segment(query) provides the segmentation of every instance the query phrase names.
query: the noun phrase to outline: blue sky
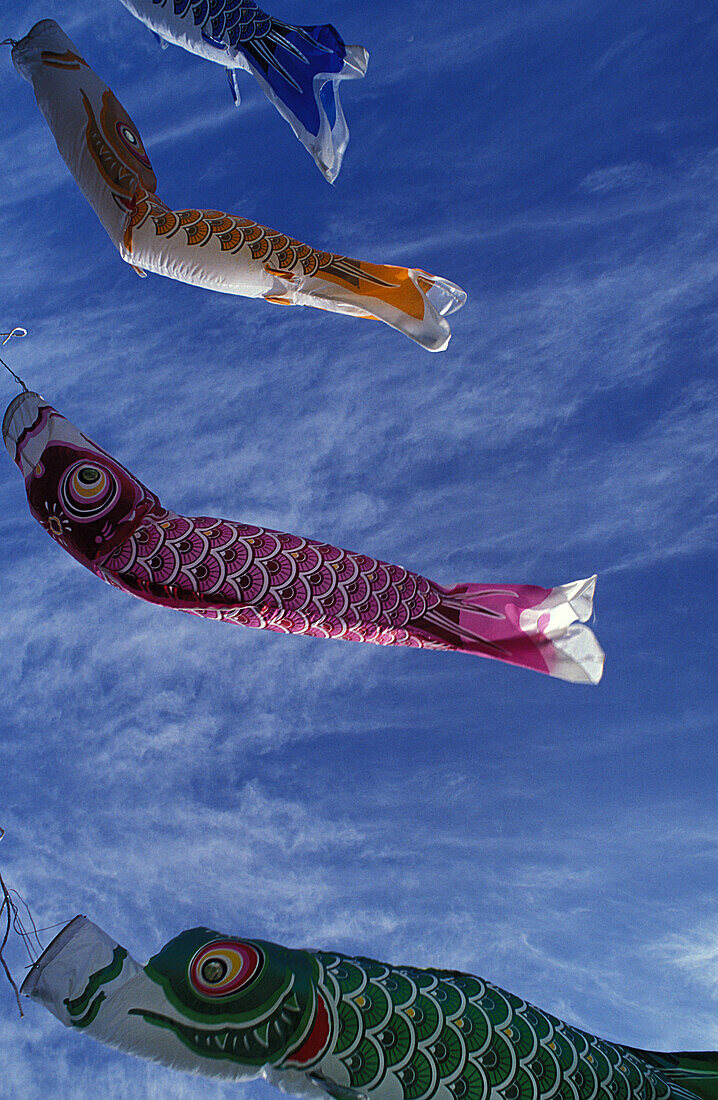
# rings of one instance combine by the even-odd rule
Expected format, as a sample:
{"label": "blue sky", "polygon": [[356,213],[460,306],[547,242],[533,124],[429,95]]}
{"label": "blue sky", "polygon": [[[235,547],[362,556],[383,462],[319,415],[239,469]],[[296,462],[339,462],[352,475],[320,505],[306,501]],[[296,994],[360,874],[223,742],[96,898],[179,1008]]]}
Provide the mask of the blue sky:
{"label": "blue sky", "polygon": [[[457,281],[469,294],[447,353],[432,356],[382,325],[214,294],[152,276],[142,281],[121,261],[65,169],[28,86],[4,59],[3,329],[22,323],[31,335],[4,350],[15,371],[180,512],[228,516],[335,542],[416,569],[443,583],[473,580],[557,584],[599,572],[595,629],[608,657],[600,687],[581,688],[468,656],[334,643],[245,631],[142,604],[100,584],[61,551],[30,518],[21,480],[8,458],[0,464],[2,763],[0,770],[0,868],[46,926],[84,912],[143,961],[178,930],[201,922],[237,934],[474,971],[601,1036],[649,1048],[718,1049],[718,794],[715,600],[718,209],[718,18],[713,3],[622,0],[431,3],[274,0],[271,12],[292,22],[334,22],[344,37],[371,50],[368,76],[341,89],[352,140],[333,189],[247,75],[240,74],[243,106],[233,108],[222,69],[157,43],[115,0],[29,2],[4,13],[3,34],[20,38],[39,18],[56,18],[138,124],[168,204],[226,209],[350,256],[422,267]],[[4,1088],[10,1097],[228,1097],[238,1090],[146,1066],[68,1032],[32,1003],[23,1022],[0,987]],[[253,1100],[275,1094],[260,1082],[241,1090]],[[18,942],[8,954],[18,978],[25,962]]]}

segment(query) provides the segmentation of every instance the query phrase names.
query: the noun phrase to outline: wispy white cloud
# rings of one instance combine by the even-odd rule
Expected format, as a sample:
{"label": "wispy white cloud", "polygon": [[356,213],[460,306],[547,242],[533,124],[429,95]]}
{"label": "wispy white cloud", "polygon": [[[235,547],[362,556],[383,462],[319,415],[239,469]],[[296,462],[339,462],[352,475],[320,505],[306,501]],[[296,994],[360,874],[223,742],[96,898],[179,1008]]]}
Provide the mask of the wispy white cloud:
{"label": "wispy white cloud", "polygon": [[[574,688],[469,658],[265,635],[150,607],[103,586],[62,553],[30,518],[17,470],[0,461],[2,777],[3,872],[46,926],[84,910],[143,960],[179,928],[202,922],[233,932],[479,972],[581,1026],[637,1045],[689,1049],[717,1044],[713,954],[716,868],[710,591],[714,528],[715,167],[714,128],[700,129],[710,105],[695,103],[689,118],[654,105],[653,72],[669,44],[660,10],[593,3],[504,4],[457,18],[445,9],[318,4],[311,19],[331,21],[374,51],[368,76],[344,94],[353,140],[337,187],[324,187],[286,127],[250,84],[243,109],[230,108],[221,70],[175,50],[164,54],[116,0],[87,15],[33,0],[21,18],[58,17],[140,123],[168,200],[224,207],[356,256],[417,264],[461,281],[471,293],[446,355],[428,357],[379,325],[214,295],[154,277],[141,282],[120,260],[61,165],[27,88],[9,67],[0,87],[9,132],[3,239],[7,324],[26,324],[31,337],[3,349],[13,368],[178,510],[256,521],[365,550],[447,581],[496,578],[555,583],[601,568],[597,630],[610,641],[606,681],[589,699]],[[228,1087],[184,1078],[92,1046],[31,1006],[19,1022],[3,993],[3,1073],[14,1096],[225,1096]],[[668,95],[683,103],[683,67],[703,49],[689,46],[663,74]],[[640,65],[629,112],[622,80]],[[304,21],[300,3],[284,3],[282,17]],[[275,1092],[258,1083],[242,1094],[267,1100]],[[17,941],[10,957],[19,974],[24,962]]]}
{"label": "wispy white cloud", "polygon": [[619,190],[625,190],[639,186],[644,187],[652,182],[654,173],[649,166],[640,162],[624,163],[593,170],[580,182],[580,188],[590,193],[603,194]]}
{"label": "wispy white cloud", "polygon": [[[701,1021],[700,1034],[705,1045],[712,1050],[718,1048],[718,925],[713,911],[709,916],[692,925],[689,917],[681,926],[680,930],[659,938],[647,948],[648,957],[658,965],[667,969],[679,983],[687,983],[687,990],[697,990],[699,995],[708,995],[708,1003],[715,1006],[712,1011],[708,1010]],[[710,899],[707,907],[713,908]]]}

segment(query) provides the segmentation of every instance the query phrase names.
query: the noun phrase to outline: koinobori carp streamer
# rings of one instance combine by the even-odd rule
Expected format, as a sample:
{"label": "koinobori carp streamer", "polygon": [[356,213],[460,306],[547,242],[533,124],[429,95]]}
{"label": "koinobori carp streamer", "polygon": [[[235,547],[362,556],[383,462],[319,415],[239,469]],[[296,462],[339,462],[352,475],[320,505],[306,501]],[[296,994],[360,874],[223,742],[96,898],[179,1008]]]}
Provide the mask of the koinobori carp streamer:
{"label": "koinobori carp streamer", "polygon": [[237,71],[249,71],[278,111],[288,122],[327,180],[333,182],[339,171],[349,135],[339,96],[339,82],[364,77],[369,55],[363,46],[347,46],[333,25],[299,26],[289,24],[266,13],[252,0],[186,0],[120,0],[127,9],[156,34],[163,44],[173,44],[226,68],[235,103],[240,101]]}
{"label": "koinobori carp streamer", "polygon": [[467,296],[456,284],[418,269],[364,262],[314,248],[251,220],[215,210],[169,208],[156,194],[156,178],[136,125],[107,86],[82,58],[76,47],[53,20],[44,20],[13,46],[12,57],[18,72],[31,83],[40,106],[67,166],[124,260],[142,273],[151,272],[216,291],[290,305],[307,305],[385,322],[432,352],[446,349],[451,335],[446,316],[462,306]]}
{"label": "koinobori carp streamer", "polygon": [[204,926],[186,930],[168,942],[143,968],[126,950],[84,916],[77,916],[56,937],[28,974],[20,992],[42,1004],[64,1024],[109,1045],[186,1072],[239,1080],[264,1076],[287,1092],[339,1100],[596,1100],[718,1100],[718,1053],[654,1053],[607,1041],[569,1025],[483,979],[457,971],[394,966],[363,957],[355,958],[329,951],[290,949],[267,941],[227,936]]}
{"label": "koinobori carp streamer", "polygon": [[102,580],[145,600],[202,616],[280,632],[478,654],[575,682],[597,683],[602,673],[604,653],[585,622],[591,617],[595,577],[553,588],[519,584],[466,583],[445,587],[404,568],[322,542],[253,525],[203,516],[185,517],[165,508],[154,493],[34,392],[25,391],[12,401],[3,420],[3,440],[24,478],[31,513],[60,545]]}

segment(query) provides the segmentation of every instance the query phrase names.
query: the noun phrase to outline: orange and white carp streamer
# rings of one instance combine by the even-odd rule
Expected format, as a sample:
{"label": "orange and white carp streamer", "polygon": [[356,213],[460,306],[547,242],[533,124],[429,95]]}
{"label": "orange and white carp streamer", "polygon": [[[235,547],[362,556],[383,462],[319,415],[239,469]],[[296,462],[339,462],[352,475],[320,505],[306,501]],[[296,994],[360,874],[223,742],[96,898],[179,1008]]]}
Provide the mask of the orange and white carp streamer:
{"label": "orange and white carp streamer", "polygon": [[43,20],[12,48],[12,58],[18,72],[32,84],[39,106],[49,124],[60,153],[124,260],[142,273],[148,271],[213,290],[286,304],[314,306],[326,310],[379,320],[399,330],[431,352],[445,350],[451,335],[445,316],[462,307],[467,295],[452,282],[417,269],[368,263],[310,247],[290,237],[248,219],[214,210],[186,209],[173,211],[156,195],[156,177],[135,124],[105,83],[93,71],[55,21]]}

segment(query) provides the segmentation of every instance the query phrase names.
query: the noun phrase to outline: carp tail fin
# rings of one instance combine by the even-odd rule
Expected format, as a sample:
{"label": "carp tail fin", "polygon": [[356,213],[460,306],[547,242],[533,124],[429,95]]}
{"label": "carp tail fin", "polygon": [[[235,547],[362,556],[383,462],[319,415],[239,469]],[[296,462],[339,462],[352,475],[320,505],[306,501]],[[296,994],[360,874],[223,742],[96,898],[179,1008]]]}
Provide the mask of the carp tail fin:
{"label": "carp tail fin", "polygon": [[[451,329],[445,317],[465,305],[467,295],[458,285],[445,278],[433,275],[422,270],[353,260],[336,254],[331,262],[320,269],[313,280],[310,295],[320,307],[323,301],[330,302],[335,310],[359,315],[383,322],[401,332],[430,352],[445,351],[451,337]],[[304,304],[316,304],[309,300]]]}
{"label": "carp tail fin", "polygon": [[671,1088],[672,1096],[684,1100],[718,1100],[718,1052],[669,1052],[663,1053],[639,1050],[631,1051],[657,1070]]}
{"label": "carp tail fin", "polygon": [[362,46],[347,46],[331,24],[316,26],[294,26],[272,18],[268,32],[240,44],[239,49],[245,56],[248,65],[265,93],[307,149],[327,181],[332,183],[338,174],[349,137],[348,129],[339,98],[338,84],[343,80],[364,77],[368,63],[368,53]]}
{"label": "carp tail fin", "polygon": [[575,683],[598,683],[603,672],[604,653],[591,629],[585,625],[592,613],[596,576],[550,589],[527,585],[458,584],[450,588],[440,588],[441,599],[438,605],[425,613],[421,622],[414,623],[419,628],[456,649],[491,657]]}

